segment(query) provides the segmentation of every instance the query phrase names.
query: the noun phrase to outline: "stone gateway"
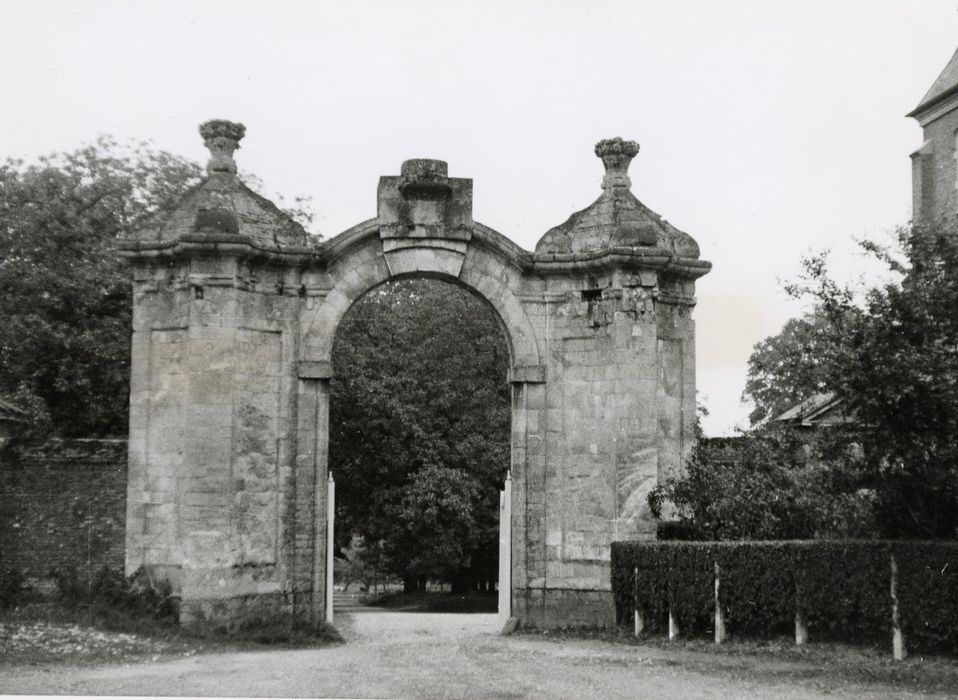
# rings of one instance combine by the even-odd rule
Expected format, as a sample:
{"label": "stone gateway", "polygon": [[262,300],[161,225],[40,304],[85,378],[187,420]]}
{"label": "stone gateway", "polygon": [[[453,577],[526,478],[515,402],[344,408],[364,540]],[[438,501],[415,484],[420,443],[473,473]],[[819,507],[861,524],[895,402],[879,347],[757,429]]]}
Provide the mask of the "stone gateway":
{"label": "stone gateway", "polygon": [[246,130],[240,124],[212,120],[199,129],[212,154],[206,179],[184,196],[180,204],[122,242],[121,253],[132,265],[134,283],[126,565],[128,574],[141,567],[170,581],[180,600],[181,622],[187,626],[208,620],[229,624],[282,611],[304,619],[323,620],[326,595],[326,498],[330,355],[339,320],[360,296],[389,280],[408,276],[440,278],[466,287],[496,310],[509,345],[512,394],[512,613],[525,626],[608,625],[613,622],[609,561],[611,541],[656,536],[645,496],[658,480],[681,468],[693,440],[695,397],[693,308],[695,279],[710,270],[692,239],[643,205],[631,192],[627,171],[639,145],[616,138],[599,142],[594,149],[606,168],[599,199],[544,235],[531,254],[473,218],[471,179],[449,177],[445,161],[406,160],[398,175],[379,178],[377,215],[326,241],[317,242],[271,202],[249,189],[237,176],[233,154]]}

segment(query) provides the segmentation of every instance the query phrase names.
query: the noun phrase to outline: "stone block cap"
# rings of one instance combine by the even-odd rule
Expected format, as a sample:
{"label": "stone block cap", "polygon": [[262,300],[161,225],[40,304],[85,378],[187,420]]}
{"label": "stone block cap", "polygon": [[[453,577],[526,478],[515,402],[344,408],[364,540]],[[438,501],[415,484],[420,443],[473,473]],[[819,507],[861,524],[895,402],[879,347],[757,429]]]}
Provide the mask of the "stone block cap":
{"label": "stone block cap", "polygon": [[432,159],[411,159],[402,162],[399,184],[399,190],[405,198],[414,198],[421,197],[428,198],[449,196],[452,190],[448,179],[448,166],[445,161]]}
{"label": "stone block cap", "polygon": [[273,251],[287,247],[305,248],[313,245],[303,228],[272,202],[247,187],[236,174],[237,168],[233,155],[246,131],[244,124],[219,119],[204,122],[198,130],[211,154],[207,167],[208,177],[187,192],[174,207],[161,211],[133,235],[141,243],[168,242],[188,238],[195,243],[198,238],[211,244],[238,238],[244,243],[260,249]]}
{"label": "stone block cap", "polygon": [[610,187],[623,187],[628,188],[632,185],[627,173],[630,163],[640,150],[639,144],[634,141],[626,141],[619,137],[601,140],[595,146],[595,154],[602,160],[606,173],[602,183],[603,189]]}
{"label": "stone block cap", "polygon": [[575,213],[565,222],[548,231],[537,244],[535,253],[549,255],[591,255],[613,250],[631,252],[641,254],[641,249],[656,248],[661,254],[696,259],[699,254],[698,246],[690,236],[676,228],[643,204],[632,194],[628,168],[640,149],[638,142],[615,137],[601,140],[595,144],[594,153],[602,160],[605,170],[600,197],[588,207]]}
{"label": "stone block cap", "polygon": [[211,155],[210,159],[207,165],[207,172],[211,175],[215,173],[221,173],[236,174],[237,168],[232,154],[239,148],[239,143],[245,135],[245,126],[240,123],[217,119],[208,121],[200,125],[199,131]]}

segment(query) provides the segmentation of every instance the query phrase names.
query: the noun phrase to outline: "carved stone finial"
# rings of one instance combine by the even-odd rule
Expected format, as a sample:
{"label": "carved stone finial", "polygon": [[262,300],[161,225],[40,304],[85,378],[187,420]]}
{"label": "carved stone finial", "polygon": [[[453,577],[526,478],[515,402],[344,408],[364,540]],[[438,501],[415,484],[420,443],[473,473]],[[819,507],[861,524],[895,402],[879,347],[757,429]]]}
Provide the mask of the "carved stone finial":
{"label": "carved stone finial", "polygon": [[399,187],[400,192],[407,198],[420,198],[431,199],[447,197],[451,194],[452,190],[449,184],[448,171],[448,166],[445,161],[432,159],[410,159],[402,163]]}
{"label": "carved stone finial", "polygon": [[601,158],[606,170],[602,185],[603,189],[618,187],[630,188],[631,182],[627,173],[631,161],[639,152],[639,144],[634,141],[626,141],[619,137],[601,140],[595,145],[595,154]]}
{"label": "carved stone finial", "polygon": [[207,172],[211,175],[215,173],[223,173],[236,174],[237,168],[233,156],[234,151],[239,148],[239,141],[245,136],[245,128],[243,124],[231,122],[226,120],[211,120],[204,123],[199,127],[199,131],[204,140],[205,145],[210,151],[211,157],[207,166]]}

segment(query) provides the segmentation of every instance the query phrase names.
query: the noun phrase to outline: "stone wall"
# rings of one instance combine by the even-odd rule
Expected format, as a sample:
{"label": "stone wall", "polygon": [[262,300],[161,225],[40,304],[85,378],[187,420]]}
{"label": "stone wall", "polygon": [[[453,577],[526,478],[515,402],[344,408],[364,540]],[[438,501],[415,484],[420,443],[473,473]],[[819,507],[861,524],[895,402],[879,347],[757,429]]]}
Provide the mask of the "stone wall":
{"label": "stone wall", "polygon": [[[221,581],[228,578],[230,597],[277,595],[290,577],[289,565],[296,528],[289,505],[294,495],[290,459],[291,413],[294,397],[295,314],[299,304],[297,280],[267,266],[239,265],[233,260],[201,258],[174,276],[161,267],[136,278],[133,326],[130,430],[134,440],[130,453],[127,558],[128,573],[143,565],[162,571],[184,603],[180,610],[185,621],[212,616],[208,610],[224,597]],[[242,285],[225,285],[220,280],[242,278]]]}
{"label": "stone wall", "polygon": [[693,439],[694,401],[694,325],[690,316],[694,301],[692,285],[667,274],[644,272],[581,274],[559,269],[543,279],[525,279],[519,295],[542,346],[548,381],[517,386],[514,415],[525,421],[518,432],[522,453],[514,454],[514,475],[526,492],[513,498],[518,512],[524,513],[524,532],[513,535],[526,546],[514,554],[519,558],[514,597],[519,616],[527,624],[545,627],[610,624],[613,617],[609,565],[611,543],[616,540],[655,538],[656,527],[645,497],[661,478],[682,468]]}
{"label": "stone wall", "polygon": [[29,579],[46,579],[53,568],[75,567],[81,581],[105,566],[119,571],[123,569],[126,506],[127,440],[51,440],[43,443],[12,443],[0,451],[0,569],[19,569]]}
{"label": "stone wall", "polygon": [[319,244],[238,179],[230,155],[244,132],[242,125],[212,121],[200,129],[212,151],[208,179],[186,196],[176,209],[120,244],[133,272],[134,297],[126,570],[145,566],[168,579],[181,600],[181,621],[188,625],[210,618],[230,623],[282,609],[319,621],[325,612],[327,475],[331,353],[340,319],[361,296],[386,281],[409,276],[441,278],[461,285],[487,301],[499,317],[510,348],[512,399],[512,611],[526,626],[608,625],[613,617],[609,564],[612,541],[656,536],[644,497],[658,480],[680,468],[691,445],[694,410],[694,281],[709,270],[693,240],[643,205],[631,192],[627,168],[639,145],[616,138],[599,142],[595,150],[606,170],[599,199],[544,235],[534,252],[524,251],[502,235],[472,219],[472,180],[448,177],[445,162],[419,159],[403,162],[399,176],[380,177],[376,217]]}

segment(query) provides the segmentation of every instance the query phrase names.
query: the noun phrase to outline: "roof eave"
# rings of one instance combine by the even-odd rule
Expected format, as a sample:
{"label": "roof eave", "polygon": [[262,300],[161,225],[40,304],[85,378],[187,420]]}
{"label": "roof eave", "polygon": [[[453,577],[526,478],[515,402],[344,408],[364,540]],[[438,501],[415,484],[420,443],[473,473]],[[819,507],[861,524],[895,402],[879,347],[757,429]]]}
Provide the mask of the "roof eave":
{"label": "roof eave", "polygon": [[958,84],[948,90],[938,95],[932,99],[921,103],[914,109],[904,116],[915,119],[921,121],[920,115],[932,109],[958,94]]}

